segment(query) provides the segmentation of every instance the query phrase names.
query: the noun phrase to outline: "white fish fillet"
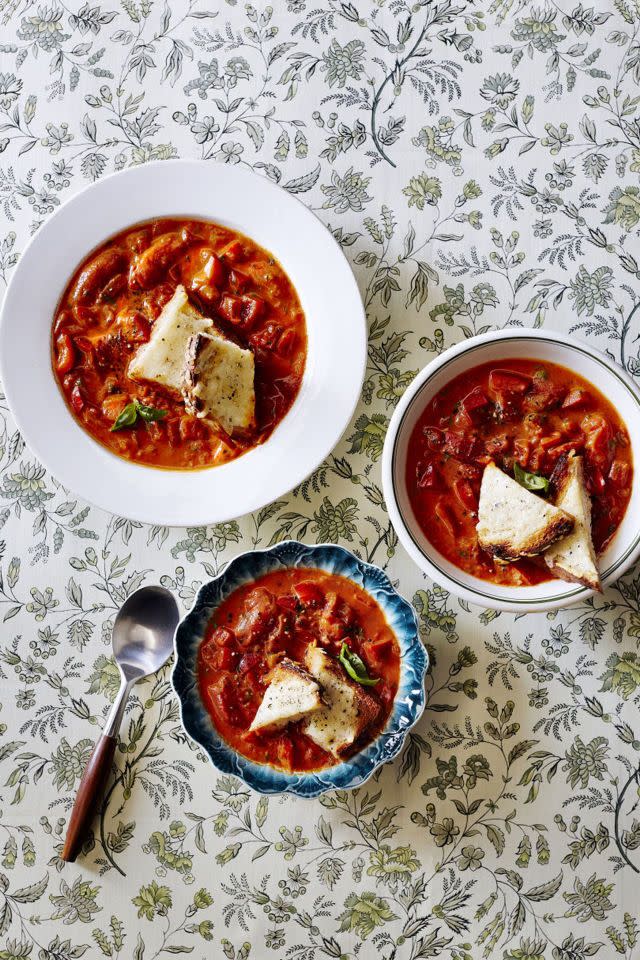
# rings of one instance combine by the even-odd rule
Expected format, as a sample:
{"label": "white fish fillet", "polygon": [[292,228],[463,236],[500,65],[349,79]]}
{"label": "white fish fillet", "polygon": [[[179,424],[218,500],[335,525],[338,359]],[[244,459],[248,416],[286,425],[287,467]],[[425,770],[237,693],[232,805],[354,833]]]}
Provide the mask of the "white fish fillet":
{"label": "white fish fillet", "polygon": [[557,492],[555,498],[555,504],[574,517],[575,525],[571,533],[554,544],[544,553],[545,560],[550,570],[561,579],[582,584],[587,587],[601,592],[602,588],[591,533],[591,500],[585,485],[583,460],[581,456],[572,455],[556,468],[558,472]]}
{"label": "white fish fillet", "polygon": [[205,317],[190,304],[184,286],[178,286],[172,298],[165,306],[153,325],[149,341],[140,347],[130,362],[128,372],[133,379],[150,381],[177,391],[182,390],[186,366],[186,354],[188,343],[194,334],[212,329],[212,321]]}
{"label": "white fish fillet", "polygon": [[311,715],[303,724],[303,732],[321,748],[337,757],[341,757],[378,717],[380,712],[379,702],[346,676],[340,663],[329,656],[320,647],[310,646],[307,650],[305,659],[307,668],[320,684],[326,705]]}
{"label": "white fish fillet", "polygon": [[186,370],[183,392],[186,408],[198,417],[211,419],[220,424],[229,436],[235,431],[247,429],[255,424],[255,390],[254,386],[255,368],[254,354],[213,331],[209,333],[197,333],[190,340],[187,347]]}
{"label": "white fish fillet", "polygon": [[272,670],[271,681],[249,729],[253,731],[267,728],[272,729],[280,728],[291,722],[299,720],[322,707],[319,684],[303,667],[285,658]]}
{"label": "white fish fillet", "polygon": [[485,468],[482,479],[478,511],[477,535],[480,546],[501,560],[508,561],[544,552],[552,543],[571,532],[574,525],[573,517],[563,510],[549,503],[523,487],[494,464],[490,462]]}

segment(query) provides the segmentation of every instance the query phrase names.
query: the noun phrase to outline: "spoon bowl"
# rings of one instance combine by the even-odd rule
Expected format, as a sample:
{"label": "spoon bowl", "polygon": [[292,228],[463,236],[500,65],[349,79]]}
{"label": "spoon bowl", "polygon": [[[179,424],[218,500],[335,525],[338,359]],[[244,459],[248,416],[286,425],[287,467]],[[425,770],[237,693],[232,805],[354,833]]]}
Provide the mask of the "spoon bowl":
{"label": "spoon bowl", "polygon": [[179,617],[178,607],[172,594],[164,588],[156,585],[141,588],[127,599],[117,615],[112,632],[112,646],[114,658],[126,679],[131,682],[155,672],[166,662],[173,650],[173,638]]}

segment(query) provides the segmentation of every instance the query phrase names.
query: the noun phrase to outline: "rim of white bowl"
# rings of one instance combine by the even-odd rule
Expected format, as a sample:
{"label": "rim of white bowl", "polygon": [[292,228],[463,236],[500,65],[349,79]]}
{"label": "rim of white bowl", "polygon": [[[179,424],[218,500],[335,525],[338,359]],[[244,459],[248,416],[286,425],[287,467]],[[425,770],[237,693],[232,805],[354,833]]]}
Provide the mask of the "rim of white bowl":
{"label": "rim of white bowl", "polygon": [[[601,364],[611,376],[615,376],[629,394],[640,415],[640,388],[623,368],[601,351],[556,330],[528,328],[518,328],[491,332],[470,338],[449,348],[422,369],[400,400],[393,414],[385,440],[382,465],[383,492],[391,521],[401,542],[418,567],[436,582],[467,602],[493,609],[514,612],[541,612],[568,606],[591,596],[595,592],[578,584],[568,587],[562,594],[522,597],[516,595],[519,589],[534,591],[536,587],[510,588],[514,596],[497,596],[491,592],[491,582],[467,575],[475,586],[464,583],[454,575],[444,571],[435,558],[441,556],[434,547],[432,556],[427,556],[419,545],[399,505],[396,489],[397,456],[397,443],[404,421],[414,402],[433,376],[459,357],[491,342],[512,340],[517,343],[528,339],[533,342],[543,340],[580,353]],[[603,586],[611,583],[624,574],[640,555],[640,530],[620,555],[615,558],[601,575]],[[634,473],[637,468],[634,455]]]}
{"label": "rim of white bowl", "polygon": [[[363,303],[354,273],[344,251],[321,220],[297,196],[252,171],[212,161],[177,159],[151,162],[110,174],[70,196],[43,224],[26,245],[8,285],[0,314],[0,377],[11,414],[30,451],[63,486],[96,507],[149,524],[188,527],[224,522],[246,515],[286,495],[312,473],[333,450],[347,428],[357,406],[366,369],[367,324]],[[272,462],[264,470],[264,452],[282,432],[283,425],[297,417],[314,364],[314,354],[309,348],[301,388],[290,410],[265,442],[227,464],[200,470],[178,471],[155,468],[118,457],[85,431],[66,408],[74,456],[64,459],[23,410],[12,368],[15,352],[10,343],[10,317],[15,311],[15,300],[22,295],[23,272],[35,256],[52,251],[51,241],[60,242],[59,225],[88,206],[92,194],[114,193],[114,185],[153,179],[159,180],[175,178],[178,184],[195,172],[221,173],[237,182],[239,193],[247,183],[259,185],[264,206],[270,210],[288,210],[304,220],[306,240],[311,234],[335,255],[334,265],[339,269],[344,314],[349,318],[350,345],[348,350],[349,374],[341,385],[340,416],[318,441],[317,432],[296,422],[297,445],[293,442],[286,458],[286,470],[277,472]],[[144,216],[123,216],[115,230],[107,225],[84,255],[121,230],[149,219],[183,216],[226,223],[251,237],[251,226],[234,224],[232,214],[216,215],[208,206],[200,213],[187,210],[193,202],[176,202],[165,182],[165,193],[160,193],[156,211]],[[234,472],[234,492],[242,487],[242,504],[229,506],[216,494],[214,478],[207,491],[192,478],[219,475],[221,471]],[[94,478],[103,470],[112,475],[109,490],[104,483],[98,494],[91,490],[78,465],[87,459],[94,461]],[[153,474],[159,486],[167,486],[167,493],[150,501],[143,494],[144,480]],[[64,267],[55,303],[82,257]],[[184,491],[180,496],[180,508],[175,505],[176,493],[162,477],[179,477]],[[122,495],[133,484],[141,488],[135,505],[129,506],[129,497]],[[282,259],[276,245],[262,237],[255,241]],[[50,329],[54,306],[47,323],[46,353],[50,355]],[[312,452],[310,441],[303,445],[301,437],[315,435],[316,450]],[[51,369],[50,376],[60,403],[65,404]],[[309,336],[309,303],[303,300]],[[295,273],[295,266],[282,262],[287,274]],[[249,485],[248,477],[260,480]],[[52,404],[59,405],[52,392]],[[243,483],[237,482],[241,470]]]}

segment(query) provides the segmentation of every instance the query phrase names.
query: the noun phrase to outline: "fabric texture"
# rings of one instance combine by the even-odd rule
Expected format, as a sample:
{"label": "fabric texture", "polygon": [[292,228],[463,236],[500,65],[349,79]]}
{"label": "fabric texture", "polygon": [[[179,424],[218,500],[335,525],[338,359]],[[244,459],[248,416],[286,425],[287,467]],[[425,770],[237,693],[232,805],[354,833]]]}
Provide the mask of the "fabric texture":
{"label": "fabric texture", "polygon": [[[156,158],[187,157],[248,166],[301,198],[333,232],[354,267],[369,317],[369,361],[361,404],[335,453],[294,494],[240,521],[189,530],[148,527],[105,514],[64,491],[25,448],[4,403],[0,404],[1,664],[0,957],[24,960],[107,956],[145,960],[177,954],[238,960],[342,958],[560,960],[638,956],[640,579],[636,568],[602,596],[557,614],[517,616],[468,607],[423,577],[399,547],[383,503],[379,460],[389,415],[418,368],[462,338],[509,325],[558,327],[609,351],[632,375],[639,374],[640,20],[639,0],[495,0],[475,5],[461,0],[281,0],[271,6],[206,0],[101,0],[97,2],[0,0],[0,281],[6,284],[30,235],[68,197],[102,175]],[[123,724],[117,767],[86,856],[70,866],[58,860],[66,819],[85,761],[118,685],[109,647],[113,615],[126,596],[143,583],[162,582],[189,608],[198,587],[240,551],[290,538],[341,543],[384,568],[418,612],[432,661],[426,713],[399,756],[362,789],[314,800],[262,799],[236,780],[216,773],[183,734],[167,673],[137,688]]]}

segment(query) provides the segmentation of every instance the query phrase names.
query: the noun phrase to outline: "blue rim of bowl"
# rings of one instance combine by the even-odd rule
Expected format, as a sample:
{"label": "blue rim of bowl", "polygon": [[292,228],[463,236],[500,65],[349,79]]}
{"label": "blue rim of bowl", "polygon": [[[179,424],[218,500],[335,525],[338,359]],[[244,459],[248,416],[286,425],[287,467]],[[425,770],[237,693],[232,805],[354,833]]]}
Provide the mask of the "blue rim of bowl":
{"label": "blue rim of bowl", "polygon": [[[380,568],[362,561],[340,546],[329,544],[310,546],[294,541],[286,541],[268,549],[248,552],[234,558],[220,575],[200,588],[192,608],[178,626],[175,637],[175,664],[172,674],[172,684],[180,703],[181,721],[188,735],[207,752],[214,766],[223,773],[239,777],[253,789],[264,794],[290,793],[300,797],[313,798],[329,790],[354,788],[364,783],[379,766],[390,761],[399,753],[408,731],[422,715],[425,704],[424,680],[429,662],[427,652],[420,639],[417,617],[410,603],[399,595],[384,572]],[[208,623],[217,606],[236,588],[274,570],[292,567],[317,568],[346,577],[367,591],[380,605],[400,647],[401,659],[400,680],[392,711],[385,727],[375,740],[347,761],[319,771],[288,774],[265,764],[258,764],[239,754],[218,734],[200,696],[197,679],[197,653]]]}

